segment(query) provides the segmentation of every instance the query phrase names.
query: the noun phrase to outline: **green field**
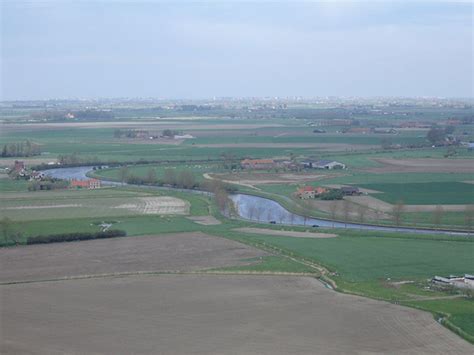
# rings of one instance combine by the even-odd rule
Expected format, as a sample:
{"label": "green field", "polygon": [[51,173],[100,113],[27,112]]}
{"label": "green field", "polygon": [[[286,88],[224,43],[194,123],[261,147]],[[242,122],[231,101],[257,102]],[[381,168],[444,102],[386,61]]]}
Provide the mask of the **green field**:
{"label": "green field", "polygon": [[401,200],[406,204],[415,205],[450,204],[474,204],[474,184],[471,184],[452,181],[454,182],[429,182],[407,183],[383,183],[361,184],[360,187],[366,188],[382,192],[372,195],[379,199],[393,204]]}

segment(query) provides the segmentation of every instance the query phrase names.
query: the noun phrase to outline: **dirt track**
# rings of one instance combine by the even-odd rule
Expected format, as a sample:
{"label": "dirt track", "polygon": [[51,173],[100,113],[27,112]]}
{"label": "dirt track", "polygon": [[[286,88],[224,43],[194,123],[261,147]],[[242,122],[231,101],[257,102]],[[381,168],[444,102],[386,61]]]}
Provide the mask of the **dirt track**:
{"label": "dirt track", "polygon": [[315,279],[306,277],[205,275],[162,275],[67,281],[0,286],[2,297],[2,338],[0,354],[65,354],[93,353],[102,354],[308,354],[472,354],[472,346],[437,323],[429,313],[368,299],[337,293],[327,289]]}
{"label": "dirt track", "polygon": [[474,173],[474,159],[435,159],[431,158],[407,159],[376,158],[372,159],[385,166],[361,169],[361,170],[374,173],[390,173],[419,172],[438,172],[442,173],[444,172],[449,173],[453,172],[462,173]]}
{"label": "dirt track", "polygon": [[196,232],[154,236],[132,237],[43,245],[35,245],[13,248],[0,249],[0,282],[50,279],[73,276],[110,273],[141,271],[188,271],[209,268],[248,264],[244,259],[259,257],[267,254],[261,251],[233,241]]}

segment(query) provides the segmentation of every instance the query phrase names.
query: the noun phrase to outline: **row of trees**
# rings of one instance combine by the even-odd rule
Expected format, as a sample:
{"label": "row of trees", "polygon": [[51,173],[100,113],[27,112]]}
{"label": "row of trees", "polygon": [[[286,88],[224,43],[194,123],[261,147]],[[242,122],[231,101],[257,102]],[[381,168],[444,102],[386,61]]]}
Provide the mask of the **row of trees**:
{"label": "row of trees", "polygon": [[90,157],[82,156],[76,153],[71,153],[73,154],[59,155],[58,158],[58,162],[62,165],[70,165],[89,164],[96,164],[100,163],[99,158],[97,157]]}
{"label": "row of trees", "polygon": [[145,176],[140,176],[133,174],[128,166],[122,166],[119,171],[119,178],[122,183],[138,184],[163,185],[168,185],[174,187],[189,189],[197,188],[198,184],[193,173],[189,170],[182,170],[178,171],[174,169],[165,169],[162,180],[158,178],[155,168],[149,168]]}
{"label": "row of trees", "polygon": [[40,155],[41,153],[40,145],[39,145],[28,140],[26,142],[22,142],[10,143],[4,144],[1,153],[1,157],[27,157]]}

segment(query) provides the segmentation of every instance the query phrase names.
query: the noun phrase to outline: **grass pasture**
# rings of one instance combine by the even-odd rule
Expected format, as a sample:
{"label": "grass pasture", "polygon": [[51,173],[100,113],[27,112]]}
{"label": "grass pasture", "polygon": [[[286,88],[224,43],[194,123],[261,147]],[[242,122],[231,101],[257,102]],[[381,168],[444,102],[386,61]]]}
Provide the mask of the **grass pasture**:
{"label": "grass pasture", "polygon": [[362,184],[358,186],[382,192],[373,194],[373,196],[386,202],[394,204],[401,199],[406,204],[414,205],[453,204],[470,204],[474,203],[474,184],[470,184],[452,181],[454,182],[428,182],[406,183],[380,183]]}

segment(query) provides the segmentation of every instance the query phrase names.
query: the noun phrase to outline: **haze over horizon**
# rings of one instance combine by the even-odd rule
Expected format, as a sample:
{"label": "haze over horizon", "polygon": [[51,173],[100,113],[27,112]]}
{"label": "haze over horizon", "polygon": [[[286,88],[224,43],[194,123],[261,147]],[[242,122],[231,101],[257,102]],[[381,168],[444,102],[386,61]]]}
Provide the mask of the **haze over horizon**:
{"label": "haze over horizon", "polygon": [[198,99],[217,97],[322,97],[326,96],[381,97],[473,97],[473,60],[472,3],[432,2],[384,2],[250,3],[187,3],[142,2],[138,3],[101,2],[18,2],[1,3],[1,100],[115,97],[148,97]]}

